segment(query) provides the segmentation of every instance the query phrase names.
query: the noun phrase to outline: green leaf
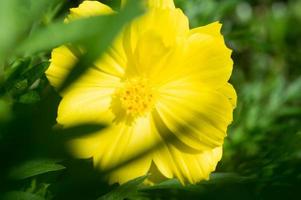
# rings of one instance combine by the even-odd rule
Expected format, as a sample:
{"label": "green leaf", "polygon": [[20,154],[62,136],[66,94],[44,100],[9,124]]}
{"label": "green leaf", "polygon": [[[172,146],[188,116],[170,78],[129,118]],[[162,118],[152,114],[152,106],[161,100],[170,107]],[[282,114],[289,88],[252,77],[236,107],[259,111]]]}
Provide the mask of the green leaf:
{"label": "green leaf", "polygon": [[30,91],[26,93],[20,97],[19,101],[20,103],[29,104],[35,103],[39,101],[40,100],[40,96],[38,92],[34,91]]}
{"label": "green leaf", "polygon": [[181,189],[191,191],[197,191],[203,188],[203,186],[208,185],[216,185],[226,183],[241,183],[252,179],[251,178],[243,177],[242,177],[234,173],[221,173],[215,172],[217,173],[212,173],[209,180],[204,180],[196,184],[190,184],[183,186],[177,179],[173,179],[167,180],[153,186],[147,187],[142,188],[142,192],[144,190],[148,190],[167,189]]}
{"label": "green leaf", "polygon": [[27,192],[17,191],[11,191],[13,192],[9,192],[4,195],[1,199],[6,200],[45,200],[44,198],[38,195]]}
{"label": "green leaf", "polygon": [[57,171],[65,169],[66,168],[62,165],[56,163],[55,161],[51,160],[31,160],[33,161],[29,161],[17,167],[10,172],[9,176],[13,179],[25,179],[34,176],[42,174],[49,172]]}
{"label": "green leaf", "polygon": [[215,172],[210,175],[210,179],[207,181],[201,182],[200,184],[204,183],[207,184],[211,184],[228,183],[242,183],[244,182],[253,180],[253,178],[251,177],[247,177],[241,176],[235,173],[227,172]]}
{"label": "green leaf", "polygon": [[6,85],[13,81],[13,80],[18,78],[30,65],[31,61],[29,58],[21,58],[23,59],[18,59],[14,61],[14,62],[5,72],[4,80],[6,81]]}
{"label": "green leaf", "polygon": [[133,195],[138,192],[139,187],[148,176],[149,175],[145,175],[132,180],[120,186],[112,191],[101,197],[96,200],[123,200]]}
{"label": "green leaf", "polygon": [[183,188],[183,187],[180,182],[176,179],[170,179],[165,181],[164,181],[153,186],[147,187],[142,188],[142,190],[147,190],[164,189],[178,189]]}
{"label": "green leaf", "polygon": [[144,187],[139,190],[143,191],[156,190],[167,189],[171,189],[184,190],[192,192],[194,191],[198,191],[202,190],[204,185],[202,183],[206,182],[205,181],[200,183],[201,184],[191,184],[185,185],[185,186],[180,183],[177,179],[171,179],[164,181],[153,186],[148,187]]}
{"label": "green leaf", "polygon": [[43,76],[45,71],[46,71],[49,65],[49,62],[45,62],[41,63],[37,65],[36,65],[24,73],[23,77],[27,79],[29,84],[30,85],[34,83],[35,81]]}
{"label": "green leaf", "polygon": [[23,90],[26,90],[28,86],[28,82],[25,78],[24,80],[18,80],[13,84],[12,88],[12,92],[15,93],[21,93],[25,91]]}

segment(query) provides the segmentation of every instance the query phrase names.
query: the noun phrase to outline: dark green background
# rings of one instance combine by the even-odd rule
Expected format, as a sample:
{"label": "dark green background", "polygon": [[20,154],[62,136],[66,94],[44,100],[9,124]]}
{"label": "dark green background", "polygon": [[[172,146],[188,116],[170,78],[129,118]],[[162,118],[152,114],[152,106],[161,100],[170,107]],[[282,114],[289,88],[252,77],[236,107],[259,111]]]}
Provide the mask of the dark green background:
{"label": "dark green background", "polygon": [[[70,42],[83,45],[91,51],[81,57],[79,70],[73,71],[65,83],[66,87],[82,73],[97,56],[103,52],[123,25],[142,12],[136,0],[130,1],[131,5],[116,17],[96,18],[68,25],[61,23],[70,8],[78,5],[80,1],[46,0],[0,0],[0,7],[0,199],[89,199],[233,199],[301,199],[301,42],[301,1],[294,0],[280,1],[264,0],[260,1],[226,0],[177,0],[176,4],[188,15],[192,28],[219,20],[223,25],[222,32],[229,47],[233,49],[234,71],[230,81],[238,92],[238,102],[233,123],[229,129],[224,148],[224,155],[210,181],[204,181],[196,185],[181,186],[176,180],[171,180],[152,187],[147,187],[140,185],[145,177],[141,177],[122,186],[115,185],[111,186],[102,180],[105,174],[93,170],[90,160],[77,160],[72,158],[64,147],[64,142],[71,138],[90,133],[104,127],[98,124],[88,124],[65,130],[54,128],[57,108],[60,98],[49,84],[44,74],[49,64],[50,51],[53,47]],[[119,1],[107,0],[102,1],[119,10]]]}

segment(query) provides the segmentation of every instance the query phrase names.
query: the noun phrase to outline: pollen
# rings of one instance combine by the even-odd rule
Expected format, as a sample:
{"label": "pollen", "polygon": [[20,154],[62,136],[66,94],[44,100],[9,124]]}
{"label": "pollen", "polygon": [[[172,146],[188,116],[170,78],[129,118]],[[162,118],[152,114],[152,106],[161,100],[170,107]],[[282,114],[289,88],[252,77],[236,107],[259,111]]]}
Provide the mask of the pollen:
{"label": "pollen", "polygon": [[124,82],[123,86],[117,90],[116,95],[116,96],[119,100],[121,108],[125,111],[126,115],[133,118],[146,115],[148,112],[152,110],[155,101],[155,97],[154,90],[146,80],[142,79],[137,79],[139,80],[133,79],[135,80],[129,80]]}

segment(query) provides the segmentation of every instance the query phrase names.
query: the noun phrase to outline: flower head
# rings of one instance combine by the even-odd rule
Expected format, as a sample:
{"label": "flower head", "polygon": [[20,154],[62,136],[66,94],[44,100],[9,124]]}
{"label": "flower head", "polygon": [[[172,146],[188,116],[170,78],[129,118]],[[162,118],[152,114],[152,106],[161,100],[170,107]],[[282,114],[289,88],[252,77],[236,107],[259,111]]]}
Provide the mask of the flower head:
{"label": "flower head", "polygon": [[[76,139],[71,142],[71,148],[75,155],[84,158],[92,157],[95,167],[104,170],[116,165],[159,143],[159,146],[146,154],[114,171],[108,177],[111,182],[124,182],[151,172],[167,178],[177,178],[183,183],[195,183],[203,179],[208,179],[209,175],[215,168],[222,155],[222,146],[227,129],[232,120],[232,113],[236,103],[236,92],[228,82],[232,71],[231,51],[225,45],[223,37],[220,33],[221,24],[217,22],[190,30],[188,20],[181,10],[176,8],[172,0],[147,0],[147,13],[127,25],[106,53],[79,79],[63,94],[58,110],[57,122],[65,126],[70,126],[81,123],[88,123],[95,122],[108,124],[107,128],[96,133],[82,138]],[[57,88],[78,58],[67,46],[61,46],[52,51],[51,65],[46,73],[50,83]],[[85,1],[77,8],[71,9],[70,19],[105,14],[113,12],[110,8],[103,4],[95,1]]]}

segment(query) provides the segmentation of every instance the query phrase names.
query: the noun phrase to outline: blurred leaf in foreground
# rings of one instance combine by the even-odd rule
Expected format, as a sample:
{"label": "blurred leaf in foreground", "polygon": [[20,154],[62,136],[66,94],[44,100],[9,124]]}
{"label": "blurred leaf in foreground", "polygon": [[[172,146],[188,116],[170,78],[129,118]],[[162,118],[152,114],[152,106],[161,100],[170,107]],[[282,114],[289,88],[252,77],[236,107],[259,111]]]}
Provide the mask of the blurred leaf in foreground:
{"label": "blurred leaf in foreground", "polygon": [[39,21],[40,17],[44,14],[44,10],[56,1],[38,0],[39,1],[29,0],[0,0],[0,26],[2,31],[0,31],[0,64],[3,60],[4,56],[8,56],[8,54],[12,52],[19,42],[23,40],[31,29],[32,23]]}
{"label": "blurred leaf in foreground", "polygon": [[62,91],[66,89],[69,85],[86,72],[89,67],[93,66],[93,62],[103,56],[104,52],[107,50],[114,40],[114,39],[121,31],[127,23],[143,13],[142,11],[141,2],[133,0],[129,0],[123,8],[118,14],[112,14],[112,19],[103,21],[101,26],[97,26],[96,33],[98,33],[91,37],[86,37],[82,44],[84,44],[85,49],[86,53],[84,53],[80,56],[79,60],[68,74],[58,89],[58,91]]}

